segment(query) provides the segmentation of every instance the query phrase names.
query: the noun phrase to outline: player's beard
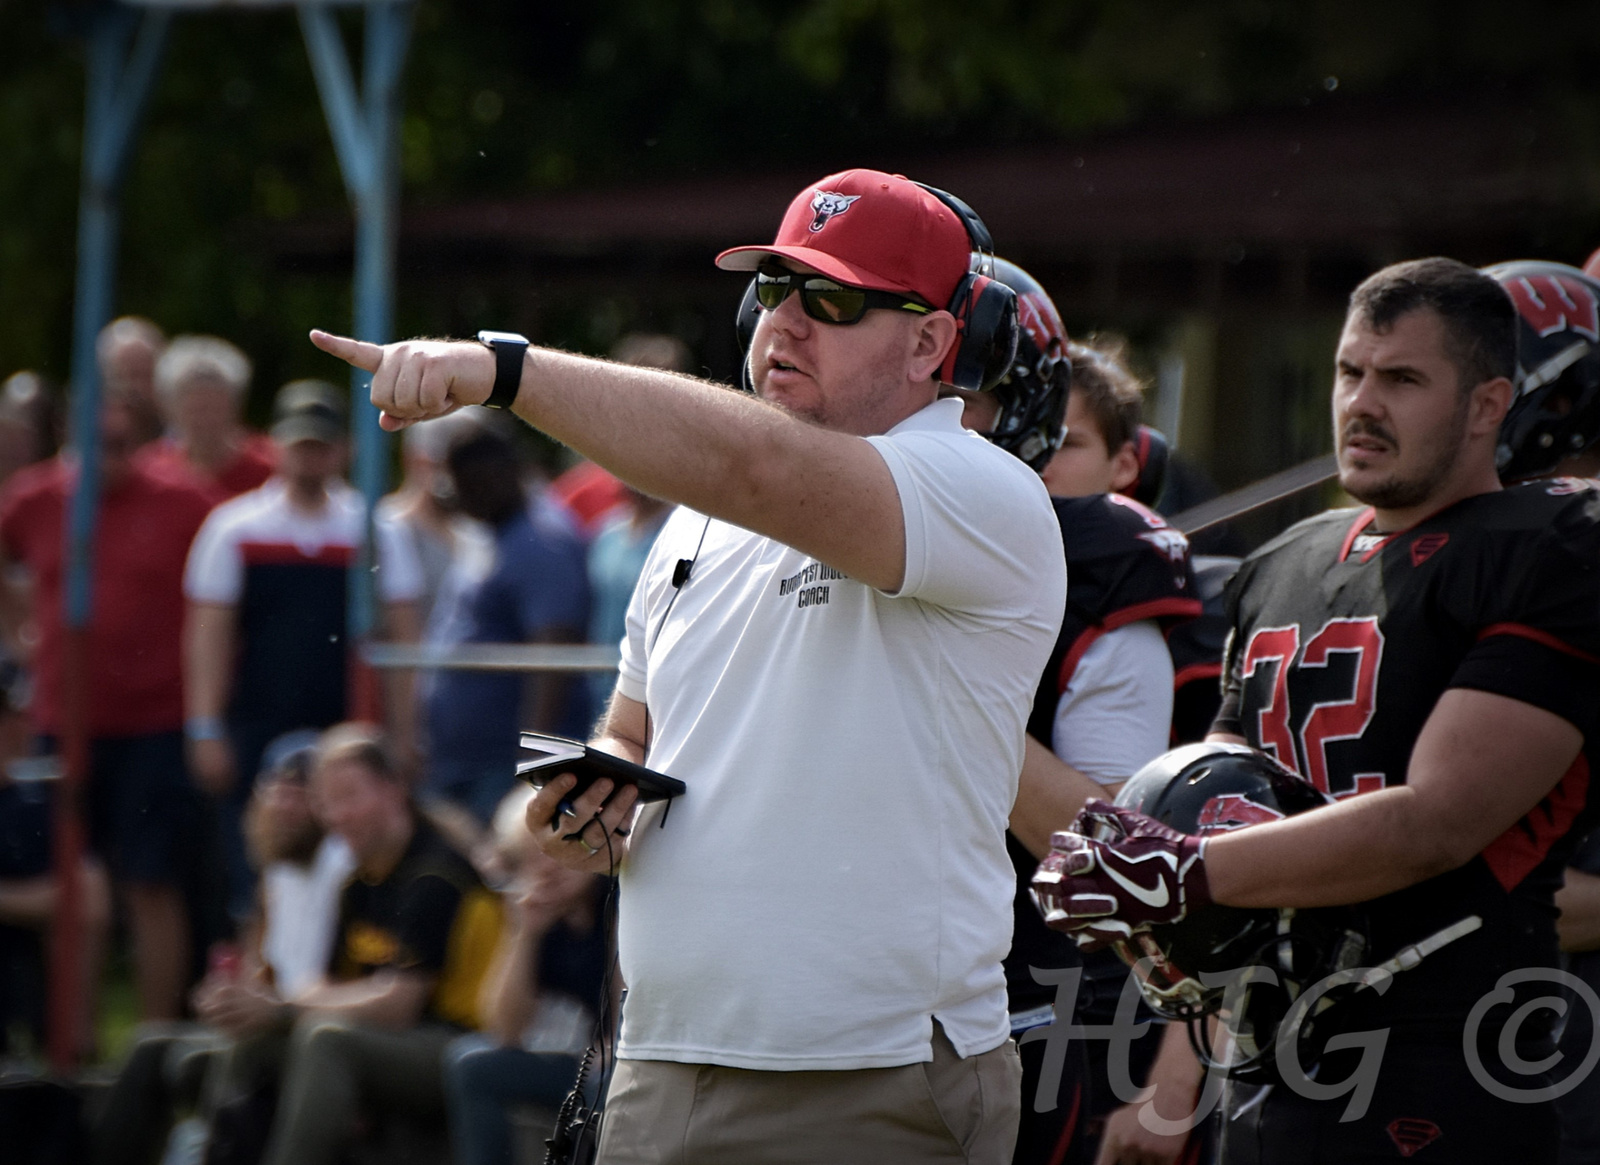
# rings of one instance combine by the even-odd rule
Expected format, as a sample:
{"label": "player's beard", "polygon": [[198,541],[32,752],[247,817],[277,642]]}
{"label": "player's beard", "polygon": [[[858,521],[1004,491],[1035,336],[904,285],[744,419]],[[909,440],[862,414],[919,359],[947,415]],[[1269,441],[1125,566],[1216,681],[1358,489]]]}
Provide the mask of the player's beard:
{"label": "player's beard", "polygon": [[[1426,503],[1449,477],[1464,446],[1471,401],[1469,396],[1463,395],[1450,419],[1447,433],[1434,444],[1432,457],[1421,469],[1409,476],[1396,474],[1372,483],[1341,484],[1352,497],[1379,510],[1406,510]],[[1355,422],[1345,428],[1345,438],[1366,431],[1396,444],[1395,439],[1386,431]]]}

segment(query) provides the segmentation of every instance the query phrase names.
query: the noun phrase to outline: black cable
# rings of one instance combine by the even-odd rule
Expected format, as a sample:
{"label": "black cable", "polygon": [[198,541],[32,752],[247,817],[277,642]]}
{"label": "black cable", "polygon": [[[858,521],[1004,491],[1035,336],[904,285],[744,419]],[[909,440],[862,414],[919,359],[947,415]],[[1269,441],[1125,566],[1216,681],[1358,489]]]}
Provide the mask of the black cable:
{"label": "black cable", "polygon": [[609,936],[611,950],[601,984],[594,1029],[589,1046],[584,1051],[573,1086],[559,1107],[555,1129],[546,1143],[545,1165],[589,1165],[597,1151],[602,1095],[594,1106],[585,1104],[584,1089],[598,1049],[599,1059],[599,1087],[604,1088],[614,1064],[608,1060],[605,1035],[615,1026],[618,1017],[612,1014],[611,999],[618,962],[616,943],[618,900],[617,860],[610,837],[598,810],[586,825],[598,821],[602,826],[608,859],[609,881],[599,920],[603,935]]}
{"label": "black cable", "polygon": [[690,559],[679,559],[672,578],[673,592],[646,647],[647,654],[653,647],[676,601],[692,574],[693,567],[697,564],[712,518],[706,517],[695,551]]}

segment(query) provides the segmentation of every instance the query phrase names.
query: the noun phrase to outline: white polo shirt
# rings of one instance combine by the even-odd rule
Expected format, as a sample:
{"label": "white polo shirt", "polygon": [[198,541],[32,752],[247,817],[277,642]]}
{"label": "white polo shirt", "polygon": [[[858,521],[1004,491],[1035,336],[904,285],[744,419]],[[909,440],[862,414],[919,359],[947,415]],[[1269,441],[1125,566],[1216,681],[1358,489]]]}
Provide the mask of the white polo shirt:
{"label": "white polo shirt", "polygon": [[[648,707],[654,737],[647,763],[688,783],[661,829],[660,805],[641,813],[622,875],[620,952],[627,984],[621,1056],[775,1070],[876,1068],[931,1060],[931,1017],[937,1017],[962,1056],[1001,1045],[1009,1033],[1001,960],[1009,948],[1014,875],[1003,841],[1021,764],[1025,720],[1065,608],[1065,565],[1058,523],[1040,479],[1019,460],[960,428],[960,402],[938,401],[871,442],[890,468],[905,515],[907,571],[899,594],[878,592],[785,545],[684,509],[672,515],[655,544],[629,608],[618,689]],[[679,559],[695,559],[692,575],[673,600],[672,576]]]}

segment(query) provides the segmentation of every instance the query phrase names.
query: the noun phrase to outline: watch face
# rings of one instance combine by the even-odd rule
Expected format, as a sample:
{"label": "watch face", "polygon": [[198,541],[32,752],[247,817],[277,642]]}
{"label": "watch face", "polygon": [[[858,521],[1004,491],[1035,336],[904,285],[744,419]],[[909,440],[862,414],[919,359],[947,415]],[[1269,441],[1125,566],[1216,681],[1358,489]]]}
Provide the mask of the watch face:
{"label": "watch face", "polygon": [[490,345],[501,343],[507,343],[518,344],[526,346],[529,342],[525,337],[517,333],[486,330],[482,330],[476,335],[479,342]]}

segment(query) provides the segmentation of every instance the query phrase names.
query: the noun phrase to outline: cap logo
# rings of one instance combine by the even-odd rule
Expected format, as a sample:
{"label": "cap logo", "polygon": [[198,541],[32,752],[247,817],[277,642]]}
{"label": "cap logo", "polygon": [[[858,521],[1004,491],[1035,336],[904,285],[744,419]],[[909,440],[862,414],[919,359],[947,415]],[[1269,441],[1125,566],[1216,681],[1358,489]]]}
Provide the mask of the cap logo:
{"label": "cap logo", "polygon": [[847,195],[818,189],[810,203],[814,216],[809,228],[812,233],[820,232],[834,216],[845,213],[860,195]]}

